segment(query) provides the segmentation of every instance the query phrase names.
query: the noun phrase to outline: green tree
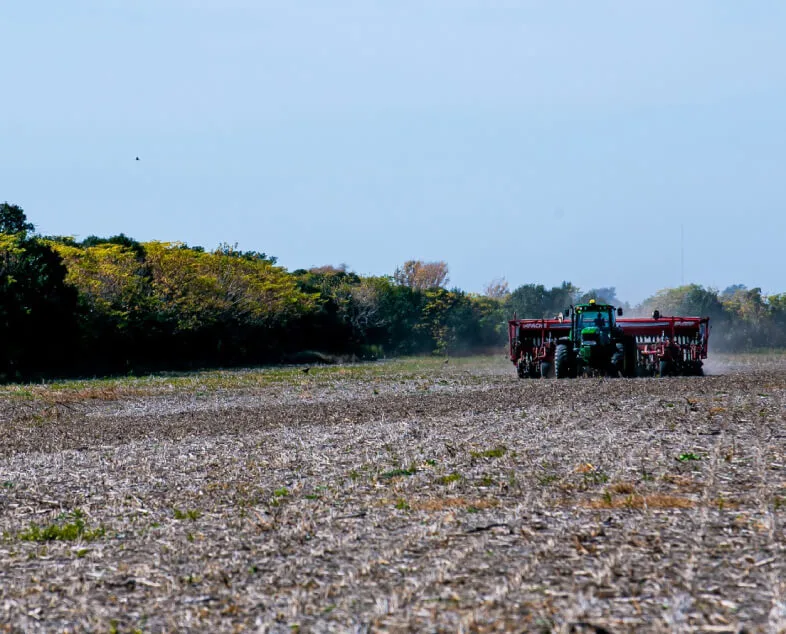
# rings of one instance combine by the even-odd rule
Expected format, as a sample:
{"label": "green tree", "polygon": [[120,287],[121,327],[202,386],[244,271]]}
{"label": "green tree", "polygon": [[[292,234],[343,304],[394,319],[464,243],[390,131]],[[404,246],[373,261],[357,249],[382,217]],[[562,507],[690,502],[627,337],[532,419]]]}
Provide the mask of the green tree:
{"label": "green tree", "polygon": [[288,320],[314,308],[315,298],[299,290],[294,278],[283,269],[273,265],[266,259],[237,257],[219,252],[211,253],[184,248],[178,244],[151,242],[144,245],[148,257],[147,261],[151,271],[153,291],[160,310],[168,317],[175,320],[179,331],[192,331],[222,323],[238,323],[258,325],[280,325]]}
{"label": "green tree", "polygon": [[375,278],[383,327],[378,336],[387,353],[392,355],[430,352],[433,348],[431,336],[427,329],[417,327],[420,323],[426,300],[426,295],[421,291],[394,283],[390,278]]}
{"label": "green tree", "polygon": [[473,313],[472,318],[477,325],[477,331],[474,339],[471,343],[472,347],[485,350],[498,348],[505,345],[507,341],[507,323],[510,316],[506,311],[504,298],[497,298],[485,296],[475,296],[469,295]]}
{"label": "green tree", "polygon": [[599,303],[604,303],[616,306],[622,305],[617,296],[615,287],[600,287],[598,288],[594,288],[582,294],[578,301],[581,303],[588,303],[590,299],[594,299]]}
{"label": "green tree", "polygon": [[122,233],[108,238],[103,238],[93,235],[86,237],[81,243],[81,247],[92,247],[102,245],[117,245],[123,247],[128,250],[133,252],[138,258],[144,258],[144,248],[142,244]]}
{"label": "green tree", "polygon": [[726,318],[724,323],[719,332],[715,333],[717,337],[721,337],[724,345],[728,348],[734,350],[767,347],[779,344],[774,319],[774,310],[772,304],[762,297],[760,288],[749,289],[743,285],[734,285],[726,289],[720,297]]}
{"label": "green tree", "polygon": [[59,256],[45,243],[36,237],[27,235],[34,229],[19,206],[4,204],[0,208],[0,281],[0,376],[6,380],[27,379],[41,372],[61,372],[67,363],[75,338],[76,293],[65,282],[66,270]]}
{"label": "green tree", "polygon": [[507,298],[506,305],[509,314],[516,313],[519,318],[551,318],[563,311],[577,301],[580,295],[579,289],[569,282],[563,282],[560,286],[549,289],[542,285],[530,284],[523,285],[514,290]]}
{"label": "green tree", "polygon": [[691,284],[675,288],[663,289],[644,301],[638,312],[649,313],[657,309],[663,315],[703,316],[708,316],[717,320],[721,320],[725,317],[723,304],[719,298],[717,290],[695,284]]}
{"label": "green tree", "polygon": [[549,291],[548,298],[546,317],[553,317],[579,301],[581,294],[580,289],[568,281],[563,281],[559,287],[554,287]]}
{"label": "green tree", "polygon": [[9,204],[7,201],[0,205],[0,233],[7,234],[25,234],[34,232],[35,228],[33,224],[29,223],[22,208],[16,205]]}
{"label": "green tree", "polygon": [[507,299],[506,306],[511,315],[515,313],[519,318],[542,318],[546,312],[546,306],[548,302],[548,297],[546,288],[541,284],[525,284],[517,288],[511,292]]}

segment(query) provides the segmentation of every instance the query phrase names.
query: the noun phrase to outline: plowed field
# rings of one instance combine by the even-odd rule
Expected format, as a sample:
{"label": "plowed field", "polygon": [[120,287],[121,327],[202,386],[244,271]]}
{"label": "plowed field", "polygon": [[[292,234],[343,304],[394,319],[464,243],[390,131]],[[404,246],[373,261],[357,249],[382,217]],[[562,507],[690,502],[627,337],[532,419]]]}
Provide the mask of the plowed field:
{"label": "plowed field", "polygon": [[786,628],[786,356],[726,359],[705,377],[650,379],[517,380],[513,366],[501,359],[402,361],[370,365],[260,370],[3,388],[0,397],[0,631],[141,632],[186,631],[354,632],[377,631],[489,632],[782,631]]}

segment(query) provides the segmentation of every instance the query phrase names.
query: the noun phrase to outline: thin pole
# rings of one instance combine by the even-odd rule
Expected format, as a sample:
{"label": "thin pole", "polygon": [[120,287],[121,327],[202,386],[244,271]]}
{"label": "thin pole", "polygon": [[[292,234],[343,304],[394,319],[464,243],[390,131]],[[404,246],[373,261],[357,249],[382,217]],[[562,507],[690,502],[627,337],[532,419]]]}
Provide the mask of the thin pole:
{"label": "thin pole", "polygon": [[684,225],[681,224],[680,244],[681,278],[681,286],[684,286]]}

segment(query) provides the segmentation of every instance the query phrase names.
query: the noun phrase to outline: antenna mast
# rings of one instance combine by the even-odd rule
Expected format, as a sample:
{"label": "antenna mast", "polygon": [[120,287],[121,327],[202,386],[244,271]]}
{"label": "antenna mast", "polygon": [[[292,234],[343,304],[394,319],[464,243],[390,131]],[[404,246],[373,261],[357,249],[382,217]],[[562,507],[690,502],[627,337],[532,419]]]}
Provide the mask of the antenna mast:
{"label": "antenna mast", "polygon": [[684,286],[684,226],[685,225],[681,224],[680,229],[680,266],[681,282],[681,286]]}

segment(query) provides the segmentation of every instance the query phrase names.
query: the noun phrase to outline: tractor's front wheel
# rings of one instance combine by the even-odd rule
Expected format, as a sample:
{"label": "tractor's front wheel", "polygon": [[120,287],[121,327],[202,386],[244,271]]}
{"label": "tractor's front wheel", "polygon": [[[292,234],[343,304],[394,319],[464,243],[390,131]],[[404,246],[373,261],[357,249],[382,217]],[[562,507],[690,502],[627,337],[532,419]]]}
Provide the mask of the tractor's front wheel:
{"label": "tractor's front wheel", "polygon": [[557,379],[569,378],[571,374],[571,366],[570,351],[567,345],[563,344],[556,345],[554,363],[555,375]]}

